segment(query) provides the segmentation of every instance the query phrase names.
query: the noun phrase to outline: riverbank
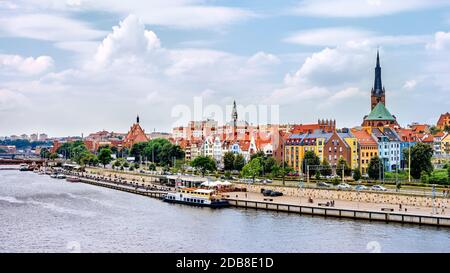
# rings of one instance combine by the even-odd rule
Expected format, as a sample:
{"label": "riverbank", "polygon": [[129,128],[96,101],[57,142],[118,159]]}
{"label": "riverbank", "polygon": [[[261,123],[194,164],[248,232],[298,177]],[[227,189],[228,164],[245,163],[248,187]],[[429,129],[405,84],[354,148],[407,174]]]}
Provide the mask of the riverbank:
{"label": "riverbank", "polygon": [[[435,203],[434,207],[424,206],[420,206],[415,203],[401,204],[394,204],[391,202],[396,201],[400,202],[403,199],[387,199],[383,194],[363,193],[353,193],[364,197],[363,201],[372,198],[375,202],[343,200],[342,197],[354,197],[351,192],[331,192],[328,190],[299,189],[298,196],[292,194],[279,197],[265,197],[260,193],[254,192],[262,188],[253,185],[252,192],[231,192],[223,193],[224,198],[229,201],[232,206],[239,207],[262,209],[325,216],[330,216],[357,219],[372,220],[376,220],[388,222],[397,222],[413,224],[423,224],[447,227],[450,227],[450,217],[447,205],[448,200],[444,199],[438,204]],[[155,188],[151,188],[143,183],[128,181],[113,177],[94,174],[74,173],[67,172],[66,175],[74,175],[80,177],[84,183],[100,186],[146,196],[159,198],[163,198],[165,192],[154,192]],[[166,187],[164,191],[168,192],[174,189]],[[278,189],[276,186],[272,189]],[[342,199],[336,198],[331,197],[339,197]]]}

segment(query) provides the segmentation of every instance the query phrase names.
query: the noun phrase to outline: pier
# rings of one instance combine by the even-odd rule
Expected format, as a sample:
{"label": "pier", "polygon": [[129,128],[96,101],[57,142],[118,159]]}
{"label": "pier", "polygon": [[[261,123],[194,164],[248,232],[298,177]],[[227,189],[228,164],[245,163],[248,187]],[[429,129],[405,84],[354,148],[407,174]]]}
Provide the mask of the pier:
{"label": "pier", "polygon": [[249,200],[241,198],[232,198],[228,196],[224,199],[228,200],[231,206],[244,208],[247,209],[258,209],[283,212],[299,214],[300,215],[315,215],[327,217],[347,218],[373,221],[394,222],[408,224],[430,225],[435,226],[450,227],[450,217],[445,216],[413,214],[409,213],[391,212],[349,209],[300,205],[284,203],[279,203],[268,201],[263,201]]}
{"label": "pier", "polygon": [[112,189],[131,193],[159,199],[163,199],[167,193],[166,191],[162,191],[148,190],[143,189],[130,186],[123,185],[119,185],[109,182],[98,181],[96,180],[80,177],[78,177],[82,183],[90,184],[92,185],[99,186]]}

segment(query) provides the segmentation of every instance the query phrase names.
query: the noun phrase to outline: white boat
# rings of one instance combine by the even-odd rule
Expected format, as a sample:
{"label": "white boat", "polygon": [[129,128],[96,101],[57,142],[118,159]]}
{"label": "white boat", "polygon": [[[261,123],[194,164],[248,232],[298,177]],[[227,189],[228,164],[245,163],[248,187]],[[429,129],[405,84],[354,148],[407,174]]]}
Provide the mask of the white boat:
{"label": "white boat", "polygon": [[221,196],[216,194],[214,190],[194,188],[178,188],[176,192],[169,193],[165,196],[164,200],[165,202],[174,203],[186,204],[190,205],[211,207],[216,208],[229,206],[229,201],[221,199]]}
{"label": "white boat", "polygon": [[30,171],[29,165],[27,164],[20,164],[19,170],[22,171]]}

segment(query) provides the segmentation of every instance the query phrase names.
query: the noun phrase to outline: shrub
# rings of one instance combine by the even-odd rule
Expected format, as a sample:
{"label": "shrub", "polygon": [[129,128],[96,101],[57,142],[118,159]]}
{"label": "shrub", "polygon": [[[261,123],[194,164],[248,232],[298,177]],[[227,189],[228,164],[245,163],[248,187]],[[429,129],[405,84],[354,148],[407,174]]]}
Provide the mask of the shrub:
{"label": "shrub", "polygon": [[429,181],[429,176],[427,172],[426,171],[422,171],[420,175],[421,182],[426,183],[430,182]]}

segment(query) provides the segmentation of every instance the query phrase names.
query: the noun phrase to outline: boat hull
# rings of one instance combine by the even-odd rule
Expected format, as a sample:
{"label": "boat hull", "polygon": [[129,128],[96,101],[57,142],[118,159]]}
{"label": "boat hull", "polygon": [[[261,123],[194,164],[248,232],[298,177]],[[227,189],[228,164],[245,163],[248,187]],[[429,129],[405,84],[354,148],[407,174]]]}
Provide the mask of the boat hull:
{"label": "boat hull", "polygon": [[228,201],[217,201],[210,203],[212,204],[196,203],[178,200],[168,199],[164,199],[163,201],[168,203],[172,203],[190,205],[192,206],[203,207],[218,208],[229,207],[230,205]]}

